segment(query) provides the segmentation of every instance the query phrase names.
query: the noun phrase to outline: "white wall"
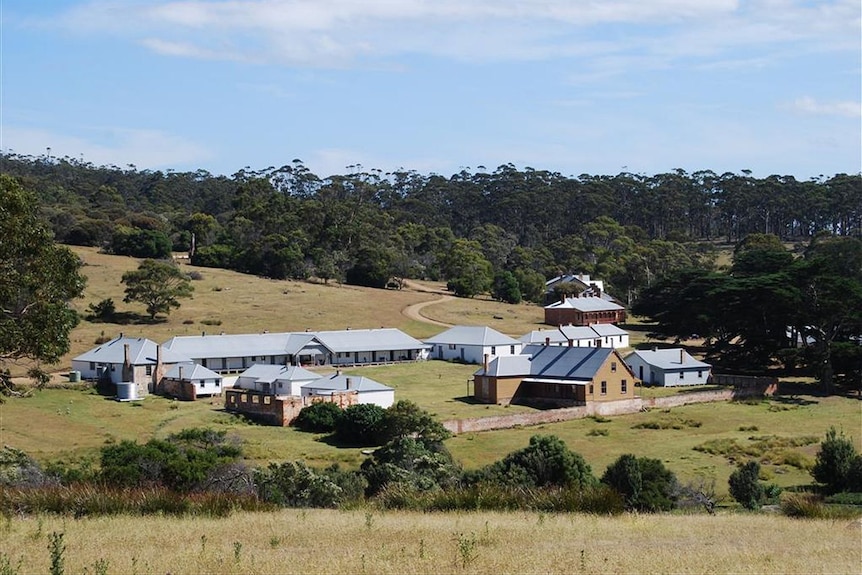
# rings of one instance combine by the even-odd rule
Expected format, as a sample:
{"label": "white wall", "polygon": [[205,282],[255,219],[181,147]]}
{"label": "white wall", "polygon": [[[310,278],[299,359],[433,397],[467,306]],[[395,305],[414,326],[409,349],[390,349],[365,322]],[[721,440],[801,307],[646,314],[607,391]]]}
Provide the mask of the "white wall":
{"label": "white wall", "polygon": [[516,355],[520,354],[523,344],[519,343],[510,345],[490,346],[478,346],[454,344],[454,346],[447,344],[434,344],[430,357],[432,359],[453,360],[480,365],[483,364],[485,354],[488,354],[490,360],[496,357]]}

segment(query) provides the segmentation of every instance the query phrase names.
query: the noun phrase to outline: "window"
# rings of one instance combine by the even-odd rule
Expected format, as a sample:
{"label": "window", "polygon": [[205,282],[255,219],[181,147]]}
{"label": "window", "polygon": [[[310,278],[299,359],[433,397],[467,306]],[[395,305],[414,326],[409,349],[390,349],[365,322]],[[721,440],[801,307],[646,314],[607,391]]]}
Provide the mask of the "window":
{"label": "window", "polygon": [[622,394],[626,394],[627,392],[627,382],[624,378],[622,381],[621,379],[621,392]]}
{"label": "window", "polygon": [[682,372],[679,372],[679,379],[684,379],[684,372],[680,371]]}
{"label": "window", "polygon": [[703,375],[702,370],[698,370],[698,376],[697,374],[698,379],[702,379]]}
{"label": "window", "polygon": [[447,349],[454,350],[456,349],[456,344],[449,344]]}
{"label": "window", "polygon": [[589,386],[589,394],[592,395],[594,394],[594,387],[592,383]]}
{"label": "window", "polygon": [[152,375],[152,367],[151,365],[147,365],[146,367],[145,365],[145,374],[148,376]]}
{"label": "window", "polygon": [[114,364],[110,364],[110,371],[114,372],[116,369],[116,365]]}
{"label": "window", "polygon": [[255,395],[252,395],[252,403],[259,403],[259,396]]}
{"label": "window", "polygon": [[607,382],[605,381],[601,381],[600,387],[600,391],[601,395],[606,395],[607,393]]}
{"label": "window", "polygon": [[271,402],[271,397],[269,396],[265,396],[264,399],[264,404],[269,405]]}
{"label": "window", "polygon": [[491,355],[496,355],[496,348],[495,346],[491,346]]}
{"label": "window", "polygon": [[90,362],[89,364],[89,368],[91,371],[95,370],[95,362]]}
{"label": "window", "polygon": [[615,362],[611,362],[611,370],[612,372],[616,372],[617,370],[617,363]]}
{"label": "window", "polygon": [[510,353],[511,355],[515,355],[515,346],[513,345],[511,346],[510,347]]}

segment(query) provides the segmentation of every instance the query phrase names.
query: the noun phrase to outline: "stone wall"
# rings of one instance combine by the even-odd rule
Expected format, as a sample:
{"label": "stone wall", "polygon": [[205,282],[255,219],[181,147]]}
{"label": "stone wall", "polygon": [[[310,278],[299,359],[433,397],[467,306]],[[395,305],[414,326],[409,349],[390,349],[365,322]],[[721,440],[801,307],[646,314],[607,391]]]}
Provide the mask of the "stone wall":
{"label": "stone wall", "polygon": [[773,378],[757,378],[762,381],[750,381],[740,382],[740,386],[728,389],[696,391],[655,398],[635,398],[623,400],[602,402],[591,402],[583,406],[547,410],[536,412],[478,418],[443,421],[443,426],[454,434],[486,431],[524,426],[531,426],[580,419],[594,415],[603,416],[610,416],[636,413],[644,409],[655,408],[669,408],[698,403],[725,401],[747,397],[758,397],[772,395],[777,391],[777,381]]}
{"label": "stone wall", "polygon": [[162,378],[157,388],[158,393],[168,396],[188,401],[195,401],[197,397],[195,387],[191,382],[181,380]]}

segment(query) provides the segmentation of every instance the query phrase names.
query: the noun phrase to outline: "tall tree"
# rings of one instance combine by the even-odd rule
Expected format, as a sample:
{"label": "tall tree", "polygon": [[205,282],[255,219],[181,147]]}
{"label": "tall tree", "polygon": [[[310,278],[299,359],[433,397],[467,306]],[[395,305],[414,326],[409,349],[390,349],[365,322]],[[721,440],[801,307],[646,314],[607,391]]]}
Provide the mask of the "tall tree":
{"label": "tall tree", "polygon": [[144,304],[152,320],[159,313],[169,314],[171,309],[180,307],[179,298],[191,297],[193,290],[190,280],[173,262],[162,261],[147,259],[140,264],[137,270],[126,272],[122,277],[122,283],[126,284],[124,301],[128,303],[135,301]]}
{"label": "tall tree", "polygon": [[38,366],[39,362],[54,363],[69,350],[69,333],[78,321],[78,314],[67,305],[71,300],[82,295],[86,278],[80,274],[81,260],[68,249],[54,244],[51,234],[37,216],[38,201],[11,177],[0,174],[0,395],[9,395],[17,392],[11,381],[9,366],[26,361],[37,362],[28,372],[39,382],[45,382],[45,375]]}

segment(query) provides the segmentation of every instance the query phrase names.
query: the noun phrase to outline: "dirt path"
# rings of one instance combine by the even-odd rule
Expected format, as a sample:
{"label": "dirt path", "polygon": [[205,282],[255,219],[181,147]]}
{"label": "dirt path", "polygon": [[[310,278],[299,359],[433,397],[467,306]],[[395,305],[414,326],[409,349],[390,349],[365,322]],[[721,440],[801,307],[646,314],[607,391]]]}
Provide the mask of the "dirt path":
{"label": "dirt path", "polygon": [[[439,299],[417,303],[407,306],[402,309],[402,314],[411,319],[417,321],[431,324],[443,327],[452,327],[452,324],[441,322],[427,317],[420,312],[428,306],[444,302],[453,299],[453,296],[443,294]],[[426,293],[440,293],[424,286],[408,281],[405,281],[405,287],[414,291]]]}

